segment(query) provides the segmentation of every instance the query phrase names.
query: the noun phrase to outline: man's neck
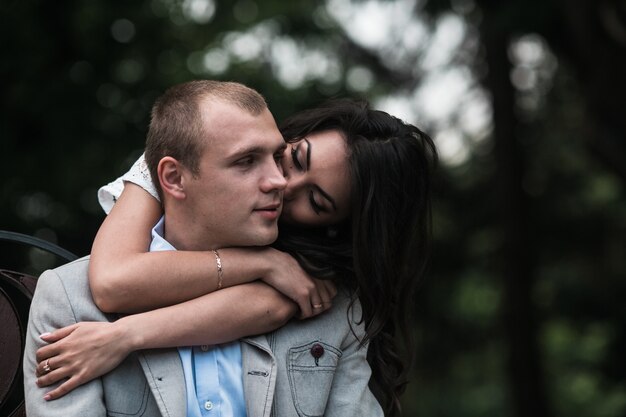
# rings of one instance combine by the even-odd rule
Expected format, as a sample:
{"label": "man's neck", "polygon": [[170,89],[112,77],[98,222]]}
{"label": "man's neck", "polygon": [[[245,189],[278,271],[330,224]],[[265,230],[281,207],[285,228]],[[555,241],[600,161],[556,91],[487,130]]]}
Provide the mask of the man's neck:
{"label": "man's neck", "polygon": [[174,215],[164,215],[164,229],[163,238],[178,250],[195,251],[202,251],[218,249],[219,245],[214,240],[210,234],[194,225],[189,223],[186,219],[181,219]]}

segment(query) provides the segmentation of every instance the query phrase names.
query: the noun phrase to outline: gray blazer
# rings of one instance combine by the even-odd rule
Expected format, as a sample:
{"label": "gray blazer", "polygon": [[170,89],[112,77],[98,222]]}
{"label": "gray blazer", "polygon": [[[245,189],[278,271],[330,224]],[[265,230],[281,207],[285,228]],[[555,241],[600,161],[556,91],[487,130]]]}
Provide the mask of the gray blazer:
{"label": "gray blazer", "polygon": [[[248,417],[293,416],[383,416],[382,410],[368,388],[370,369],[366,359],[366,347],[362,347],[351,330],[348,318],[358,320],[360,316],[359,305],[348,317],[347,308],[349,301],[346,296],[337,296],[331,311],[306,321],[293,321],[271,334],[242,339],[242,360],[244,390]],[[115,316],[102,313],[93,302],[87,280],[88,257],[42,273],[31,305],[24,358],[26,409],[28,417],[47,416],[153,416],[184,417],[186,413],[186,400],[184,379],[180,358],[176,349],[155,349],[133,353],[111,372],[76,389],[60,399],[47,402],[42,397],[52,387],[38,388],[35,383],[35,351],[45,344],[38,335],[81,321],[113,321]],[[363,327],[353,322],[352,326],[357,336],[363,336]]]}

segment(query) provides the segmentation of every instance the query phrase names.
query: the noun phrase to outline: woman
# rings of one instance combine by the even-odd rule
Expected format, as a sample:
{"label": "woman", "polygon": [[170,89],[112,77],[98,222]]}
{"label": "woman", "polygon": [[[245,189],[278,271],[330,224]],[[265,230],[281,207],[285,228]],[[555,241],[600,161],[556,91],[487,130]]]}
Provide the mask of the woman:
{"label": "woman", "polygon": [[[432,140],[418,129],[383,112],[372,110],[363,102],[336,100],[318,108],[298,113],[284,122],[280,130],[289,145],[281,162],[288,184],[284,194],[284,207],[279,236],[274,248],[226,252],[225,263],[236,269],[238,264],[249,264],[251,259],[273,258],[275,270],[301,275],[283,252],[291,254],[308,274],[320,280],[328,280],[349,291],[361,304],[366,335],[362,343],[369,343],[368,358],[372,371],[370,386],[388,416],[399,414],[399,396],[405,387],[407,366],[402,361],[402,355],[413,357],[409,327],[413,293],[424,271],[430,231],[429,185],[436,154]],[[106,219],[94,245],[90,271],[90,280],[97,304],[106,311],[136,312],[184,301],[215,289],[215,277],[207,278],[207,253],[175,252],[146,254],[147,233],[160,215],[159,206],[153,198],[137,194],[122,207],[123,196],[114,209],[120,211],[131,206],[137,215],[110,217]],[[286,294],[298,302],[304,316],[311,316],[333,297],[333,288],[321,282],[303,297]],[[71,371],[65,374],[57,372],[55,378],[40,378],[40,385],[45,386],[76,373],[87,376],[77,380],[81,383],[98,376],[108,369],[84,370],[91,366],[85,356],[94,352],[82,352],[83,358],[74,360],[80,365],[74,369],[68,361],[61,365]],[[38,351],[37,359],[44,363],[46,359],[61,358],[65,348],[54,342]],[[80,327],[81,323],[43,337],[48,342],[59,341]],[[128,353],[122,349],[104,359],[111,370]],[[265,280],[270,284],[278,279],[262,268],[247,275],[261,276],[260,270],[266,273]],[[127,233],[124,245],[117,237],[117,232],[141,229],[141,233]],[[153,341],[151,346],[172,347],[168,334],[161,343]],[[110,270],[112,258],[120,268]],[[342,181],[340,172],[348,173]],[[114,335],[108,334],[107,344]],[[240,257],[249,256],[244,263]]]}

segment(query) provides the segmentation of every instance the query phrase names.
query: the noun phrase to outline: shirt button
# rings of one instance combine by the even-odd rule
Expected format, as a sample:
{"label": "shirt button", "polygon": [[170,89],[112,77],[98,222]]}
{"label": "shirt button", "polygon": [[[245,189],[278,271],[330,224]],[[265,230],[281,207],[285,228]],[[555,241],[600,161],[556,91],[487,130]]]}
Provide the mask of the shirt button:
{"label": "shirt button", "polygon": [[201,345],[201,349],[203,352],[207,352],[209,350],[209,346],[207,345]]}
{"label": "shirt button", "polygon": [[206,401],[204,405],[204,408],[207,410],[211,410],[213,407],[213,403],[210,401]]}

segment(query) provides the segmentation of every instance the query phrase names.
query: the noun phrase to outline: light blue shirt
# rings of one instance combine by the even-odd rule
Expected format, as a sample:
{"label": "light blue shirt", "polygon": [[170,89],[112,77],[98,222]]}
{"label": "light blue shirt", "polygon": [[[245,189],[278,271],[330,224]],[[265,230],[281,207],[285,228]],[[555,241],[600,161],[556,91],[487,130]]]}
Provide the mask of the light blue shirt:
{"label": "light blue shirt", "polygon": [[[239,341],[213,346],[208,345],[178,348],[182,363],[184,372],[187,397],[187,417],[246,417],[246,411],[243,386],[241,349]],[[152,238],[150,251],[157,251],[176,250],[171,244],[164,239],[164,216],[152,230]]]}

